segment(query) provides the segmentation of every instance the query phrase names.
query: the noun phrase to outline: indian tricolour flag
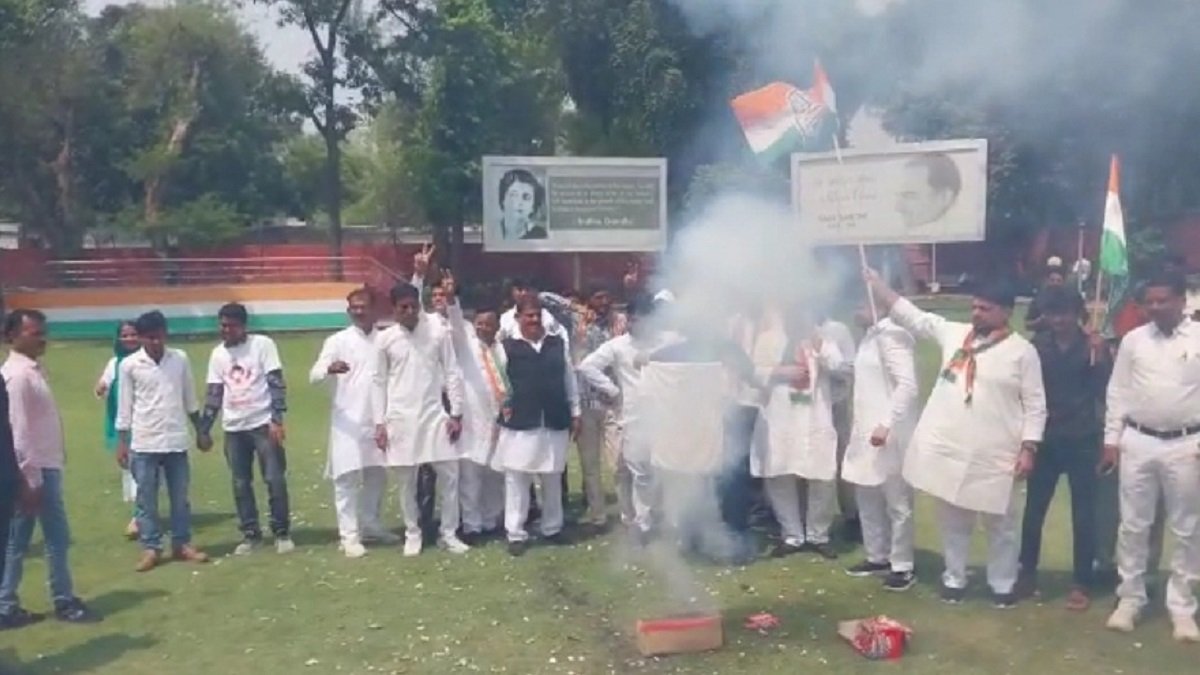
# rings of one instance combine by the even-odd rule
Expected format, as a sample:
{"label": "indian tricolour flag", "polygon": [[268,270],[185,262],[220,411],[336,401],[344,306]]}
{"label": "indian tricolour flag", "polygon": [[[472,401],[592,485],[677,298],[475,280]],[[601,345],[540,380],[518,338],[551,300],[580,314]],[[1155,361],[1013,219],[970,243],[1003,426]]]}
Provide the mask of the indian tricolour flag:
{"label": "indian tricolour flag", "polygon": [[1110,164],[1110,173],[1106,199],[1099,260],[1100,276],[1108,278],[1108,303],[1104,331],[1108,335],[1115,335],[1116,329],[1114,324],[1127,297],[1129,271],[1128,252],[1123,213],[1119,195],[1119,158],[1113,154]]}
{"label": "indian tricolour flag", "polygon": [[1114,154],[1111,159],[1109,180],[1105,208],[1099,263],[1101,271],[1111,277],[1126,277],[1129,273],[1127,246],[1123,214],[1119,194],[1119,158]]}
{"label": "indian tricolour flag", "polygon": [[730,102],[733,110],[753,151],[761,157],[772,159],[812,145],[818,138],[827,115],[836,115],[836,98],[827,76],[818,61],[815,65],[813,87],[807,90],[782,82],[775,82],[737,97]]}

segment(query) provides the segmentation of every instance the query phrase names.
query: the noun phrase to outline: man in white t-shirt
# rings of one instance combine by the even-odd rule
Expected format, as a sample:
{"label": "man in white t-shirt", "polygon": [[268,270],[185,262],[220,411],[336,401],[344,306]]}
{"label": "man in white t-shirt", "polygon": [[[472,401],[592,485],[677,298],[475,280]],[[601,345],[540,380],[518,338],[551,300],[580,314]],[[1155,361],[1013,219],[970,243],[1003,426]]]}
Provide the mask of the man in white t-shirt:
{"label": "man in white t-shirt", "polygon": [[243,540],[235,549],[235,554],[244,555],[253,551],[263,538],[253,486],[253,467],[257,456],[268,491],[271,529],[278,553],[287,553],[295,549],[290,534],[290,516],[286,474],[284,414],[286,410],[286,390],[281,363],[275,343],[267,336],[247,333],[248,312],[242,304],[230,303],[222,307],[218,313],[222,342],[213,349],[208,366],[206,401],[202,419],[202,430],[206,439],[218,414],[222,416],[222,426],[225,433],[225,453],[232,475],[234,498]]}

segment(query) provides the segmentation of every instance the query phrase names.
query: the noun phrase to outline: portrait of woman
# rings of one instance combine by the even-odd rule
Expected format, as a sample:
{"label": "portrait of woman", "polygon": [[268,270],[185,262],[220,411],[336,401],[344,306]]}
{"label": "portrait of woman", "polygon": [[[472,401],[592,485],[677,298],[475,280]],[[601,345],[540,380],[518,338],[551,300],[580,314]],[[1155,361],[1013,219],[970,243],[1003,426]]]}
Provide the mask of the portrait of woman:
{"label": "portrait of woman", "polygon": [[498,193],[500,209],[500,221],[498,225],[502,239],[508,241],[519,240],[544,239],[548,237],[545,206],[546,192],[543,181],[538,179],[531,171],[524,169],[513,169],[506,172],[500,179]]}

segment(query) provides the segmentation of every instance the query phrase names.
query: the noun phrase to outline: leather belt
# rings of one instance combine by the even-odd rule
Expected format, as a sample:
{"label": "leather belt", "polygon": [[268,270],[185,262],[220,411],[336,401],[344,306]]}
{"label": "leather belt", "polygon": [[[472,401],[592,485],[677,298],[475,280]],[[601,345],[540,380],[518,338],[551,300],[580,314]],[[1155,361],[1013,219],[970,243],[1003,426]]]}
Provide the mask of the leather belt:
{"label": "leather belt", "polygon": [[1156,429],[1142,425],[1132,420],[1127,419],[1125,425],[1145,435],[1161,440],[1174,440],[1198,434],[1200,434],[1200,425],[1196,425],[1180,429],[1170,430],[1162,430]]}

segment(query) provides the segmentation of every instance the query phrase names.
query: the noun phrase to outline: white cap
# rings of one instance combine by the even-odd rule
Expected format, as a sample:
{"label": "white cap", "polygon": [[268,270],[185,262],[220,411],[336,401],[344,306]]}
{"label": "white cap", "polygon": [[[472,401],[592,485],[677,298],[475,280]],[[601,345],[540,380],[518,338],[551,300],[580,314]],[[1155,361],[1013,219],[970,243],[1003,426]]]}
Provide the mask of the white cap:
{"label": "white cap", "polygon": [[656,303],[665,302],[669,303],[674,302],[676,298],[672,292],[667,289],[661,290],[653,296],[653,301]]}
{"label": "white cap", "polygon": [[1048,267],[1063,267],[1063,262],[1061,258],[1057,256],[1052,256],[1047,260],[1046,265]]}

